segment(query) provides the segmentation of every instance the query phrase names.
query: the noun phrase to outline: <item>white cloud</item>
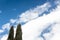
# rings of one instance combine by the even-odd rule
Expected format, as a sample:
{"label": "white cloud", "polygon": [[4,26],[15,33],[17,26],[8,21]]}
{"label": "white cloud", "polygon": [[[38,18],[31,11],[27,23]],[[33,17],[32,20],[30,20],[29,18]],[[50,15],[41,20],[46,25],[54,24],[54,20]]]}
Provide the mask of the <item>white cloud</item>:
{"label": "white cloud", "polygon": [[5,30],[5,29],[9,30],[11,25],[9,24],[11,23],[7,23],[3,25],[2,24],[2,29]]}
{"label": "white cloud", "polygon": [[55,4],[60,5],[60,0],[55,0]]}
{"label": "white cloud", "polygon": [[4,32],[4,30],[0,29],[0,33]]}
{"label": "white cloud", "polygon": [[57,24],[52,25],[52,31],[50,33],[46,33],[42,36],[44,36],[46,40],[58,40],[56,39],[60,40],[59,36],[60,38],[60,23],[55,23]]}
{"label": "white cloud", "polygon": [[14,24],[16,21],[16,19],[10,19],[10,23]]}
{"label": "white cloud", "polygon": [[8,34],[5,34],[0,40],[7,40]]}
{"label": "white cloud", "polygon": [[[22,26],[23,38],[23,40],[42,40],[38,38],[41,38],[39,37],[38,37],[41,33],[43,29],[44,29],[48,26],[45,25],[48,25],[50,23],[59,23],[59,25],[56,25],[56,27],[59,27],[60,24],[60,6],[56,6],[58,7],[54,10],[50,12],[50,14],[43,16],[29,22]],[[46,35],[45,38],[47,38],[49,40],[49,37],[51,35],[47,34],[49,36],[47,37]],[[58,37],[57,40],[60,40]],[[55,26],[51,26],[54,28]],[[59,31],[60,28],[58,29]],[[53,38],[55,38],[54,36]],[[50,40],[52,40],[51,38]],[[56,28],[56,30],[57,30],[57,29]],[[59,35],[58,34],[58,36],[59,36]]]}
{"label": "white cloud", "polygon": [[16,28],[14,28],[14,38],[16,34]]}

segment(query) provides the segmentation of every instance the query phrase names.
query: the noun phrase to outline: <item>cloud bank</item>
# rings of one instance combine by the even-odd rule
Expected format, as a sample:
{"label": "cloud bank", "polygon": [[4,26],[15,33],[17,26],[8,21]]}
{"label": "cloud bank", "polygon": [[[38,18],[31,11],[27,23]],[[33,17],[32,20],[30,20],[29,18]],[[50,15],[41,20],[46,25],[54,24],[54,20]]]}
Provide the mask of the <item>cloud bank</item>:
{"label": "cloud bank", "polygon": [[[50,24],[56,23],[54,26],[52,26],[52,29],[57,31],[54,32],[54,31],[50,32],[55,34],[55,32],[59,32],[60,31],[59,29],[60,29],[59,25],[60,26],[60,6],[57,6],[58,7],[49,14],[48,15],[43,16],[29,22],[22,26],[22,31],[23,31],[23,40],[42,40],[44,38],[40,39],[39,35],[40,35],[43,29],[45,29],[47,27],[47,25],[49,25],[49,22]],[[45,36],[45,39],[48,40],[50,39]],[[59,24],[58,26],[57,24]],[[48,34],[46,34],[47,36]],[[50,40],[52,40],[51,38]],[[56,27],[56,28],[55,27]],[[54,28],[55,28],[55,29]],[[59,31],[58,30],[59,30]],[[49,37],[49,36],[48,36]],[[55,39],[55,38],[54,38]],[[57,38],[58,39],[58,38]],[[60,40],[60,39],[59,40]]]}

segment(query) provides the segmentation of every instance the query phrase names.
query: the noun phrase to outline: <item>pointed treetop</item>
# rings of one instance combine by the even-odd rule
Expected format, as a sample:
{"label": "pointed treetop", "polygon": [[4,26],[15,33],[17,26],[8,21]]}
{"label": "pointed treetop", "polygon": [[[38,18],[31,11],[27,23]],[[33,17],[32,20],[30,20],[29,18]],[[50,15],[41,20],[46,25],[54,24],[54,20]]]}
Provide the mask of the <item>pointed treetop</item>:
{"label": "pointed treetop", "polygon": [[9,32],[8,39],[6,40],[14,40],[14,30],[12,25]]}

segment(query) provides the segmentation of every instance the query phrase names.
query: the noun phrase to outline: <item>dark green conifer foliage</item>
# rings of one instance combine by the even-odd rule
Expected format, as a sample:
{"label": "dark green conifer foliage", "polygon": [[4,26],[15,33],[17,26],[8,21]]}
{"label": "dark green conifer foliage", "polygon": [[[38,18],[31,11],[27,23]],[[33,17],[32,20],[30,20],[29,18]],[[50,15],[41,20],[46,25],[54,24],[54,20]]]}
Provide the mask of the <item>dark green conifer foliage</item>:
{"label": "dark green conifer foliage", "polygon": [[22,40],[22,34],[21,25],[19,23],[16,30],[16,35],[14,40]]}
{"label": "dark green conifer foliage", "polygon": [[8,38],[7,40],[14,40],[14,32],[13,25],[10,29],[9,33]]}

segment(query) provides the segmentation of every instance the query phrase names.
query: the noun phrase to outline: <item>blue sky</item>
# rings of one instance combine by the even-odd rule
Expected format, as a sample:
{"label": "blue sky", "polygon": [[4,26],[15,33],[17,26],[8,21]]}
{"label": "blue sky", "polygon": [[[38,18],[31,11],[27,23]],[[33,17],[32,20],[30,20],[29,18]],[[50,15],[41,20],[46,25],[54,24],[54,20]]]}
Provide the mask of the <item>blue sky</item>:
{"label": "blue sky", "polygon": [[21,14],[23,12],[24,12],[29,9],[32,8],[36,7],[37,5],[41,5],[45,3],[46,2],[48,1],[46,0],[0,0],[0,12],[1,10],[0,17],[0,29],[2,25],[8,22],[9,22],[9,21],[12,17],[13,19],[17,18],[17,16]]}

